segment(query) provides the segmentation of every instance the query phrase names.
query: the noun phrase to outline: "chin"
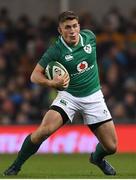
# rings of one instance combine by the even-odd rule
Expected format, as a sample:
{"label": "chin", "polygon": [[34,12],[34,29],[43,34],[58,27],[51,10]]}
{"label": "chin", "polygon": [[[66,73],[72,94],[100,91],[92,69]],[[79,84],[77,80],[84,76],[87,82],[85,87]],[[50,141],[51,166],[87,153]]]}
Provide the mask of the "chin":
{"label": "chin", "polygon": [[72,45],[77,44],[77,40],[73,40],[69,43],[72,44],[74,44]]}

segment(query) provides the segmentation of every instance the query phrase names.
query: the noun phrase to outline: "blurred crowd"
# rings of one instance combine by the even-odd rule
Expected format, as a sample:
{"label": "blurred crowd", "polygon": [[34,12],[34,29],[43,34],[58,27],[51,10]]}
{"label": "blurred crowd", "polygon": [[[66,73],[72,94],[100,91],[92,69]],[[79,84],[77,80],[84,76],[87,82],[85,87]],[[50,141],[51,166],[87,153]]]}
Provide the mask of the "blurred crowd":
{"label": "blurred crowd", "polygon": [[[58,34],[57,29],[57,20],[44,15],[40,17],[37,23],[35,24],[31,21],[27,15],[23,14],[15,20],[10,19],[10,13],[7,8],[4,7],[0,9],[0,124],[6,125],[9,124],[35,124],[40,122],[43,115],[48,109],[50,104],[56,95],[56,91],[52,89],[39,86],[30,82],[30,76],[33,69],[45,50],[49,47],[50,43],[54,41]],[[136,8],[131,10],[129,17],[125,17],[117,7],[112,7],[99,21],[89,12],[80,13],[80,19],[81,29],[87,28],[93,31],[97,37],[97,56],[99,68],[101,85],[108,106],[116,123],[136,123]],[[78,113],[74,119],[74,122],[82,122],[82,117]]]}

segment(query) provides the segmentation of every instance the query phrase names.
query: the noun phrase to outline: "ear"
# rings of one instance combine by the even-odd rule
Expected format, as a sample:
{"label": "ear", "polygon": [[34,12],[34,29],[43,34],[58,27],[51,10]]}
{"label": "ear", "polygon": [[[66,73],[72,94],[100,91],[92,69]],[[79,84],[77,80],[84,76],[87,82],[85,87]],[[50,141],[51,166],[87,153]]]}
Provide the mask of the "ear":
{"label": "ear", "polygon": [[79,26],[79,31],[80,29],[80,24],[78,24]]}
{"label": "ear", "polygon": [[58,25],[58,31],[61,35],[62,34],[61,29]]}

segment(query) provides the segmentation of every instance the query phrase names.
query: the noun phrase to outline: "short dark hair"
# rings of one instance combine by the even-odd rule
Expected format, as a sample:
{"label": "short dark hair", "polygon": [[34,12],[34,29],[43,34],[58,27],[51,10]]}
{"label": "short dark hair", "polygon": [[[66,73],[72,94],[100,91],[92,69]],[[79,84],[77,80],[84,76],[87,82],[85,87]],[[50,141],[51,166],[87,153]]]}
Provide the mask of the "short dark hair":
{"label": "short dark hair", "polygon": [[77,19],[75,20],[79,21],[79,17],[72,11],[64,11],[66,12],[62,12],[59,16],[58,19],[58,23],[62,23],[66,21],[66,20],[70,20]]}

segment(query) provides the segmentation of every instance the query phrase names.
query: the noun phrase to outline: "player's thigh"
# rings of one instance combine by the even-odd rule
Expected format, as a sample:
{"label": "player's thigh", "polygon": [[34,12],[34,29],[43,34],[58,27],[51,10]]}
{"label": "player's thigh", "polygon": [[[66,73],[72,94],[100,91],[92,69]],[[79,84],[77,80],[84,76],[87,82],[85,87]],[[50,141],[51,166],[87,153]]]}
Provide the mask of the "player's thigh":
{"label": "player's thigh", "polygon": [[111,121],[107,121],[103,123],[95,129],[94,133],[100,142],[105,148],[106,149],[112,151],[116,151],[117,145],[117,136],[114,124],[112,120]]}
{"label": "player's thigh", "polygon": [[52,110],[49,110],[45,115],[43,118],[43,119],[39,127],[32,133],[31,138],[33,142],[38,143],[42,141],[48,137],[52,134],[63,125],[63,119],[60,113],[56,111]]}
{"label": "player's thigh", "polygon": [[63,125],[63,120],[62,115],[58,112],[54,110],[52,110],[52,109],[48,111],[43,118],[41,125],[42,126],[49,126],[53,128],[51,129],[55,129],[54,130],[58,128]]}

